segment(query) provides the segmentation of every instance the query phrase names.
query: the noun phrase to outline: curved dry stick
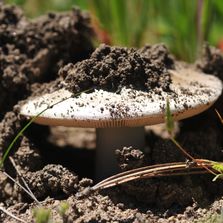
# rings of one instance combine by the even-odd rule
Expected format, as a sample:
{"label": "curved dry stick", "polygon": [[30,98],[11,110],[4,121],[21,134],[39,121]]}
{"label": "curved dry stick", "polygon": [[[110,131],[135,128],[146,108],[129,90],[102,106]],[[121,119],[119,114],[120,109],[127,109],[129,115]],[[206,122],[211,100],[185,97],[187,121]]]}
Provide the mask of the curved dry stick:
{"label": "curved dry stick", "polygon": [[5,207],[0,206],[0,211],[1,211],[12,218],[19,222],[25,223],[29,223],[25,221],[24,220],[17,217],[13,214],[4,208]]}
{"label": "curved dry stick", "polygon": [[[22,175],[17,167],[17,166],[13,158],[10,156],[9,158],[18,175],[22,181],[25,187],[21,187],[23,188],[22,189],[24,190],[24,188],[26,189],[25,191],[26,193],[29,192],[28,195],[32,197],[35,202],[39,205],[40,205],[40,203],[36,197],[35,197],[34,193],[33,193],[28,185]],[[19,186],[20,186],[20,184],[16,184]],[[10,175],[10,178],[12,181],[11,177]]]}
{"label": "curved dry stick", "polygon": [[123,172],[110,177],[100,182],[91,188],[94,190],[104,189],[107,188],[125,183],[131,181],[139,179],[146,178],[165,176],[172,176],[181,175],[194,174],[209,173],[204,167],[212,168],[213,162],[214,161],[199,159],[195,159],[196,162],[194,163],[181,162],[169,163],[155,165],[143,167]]}

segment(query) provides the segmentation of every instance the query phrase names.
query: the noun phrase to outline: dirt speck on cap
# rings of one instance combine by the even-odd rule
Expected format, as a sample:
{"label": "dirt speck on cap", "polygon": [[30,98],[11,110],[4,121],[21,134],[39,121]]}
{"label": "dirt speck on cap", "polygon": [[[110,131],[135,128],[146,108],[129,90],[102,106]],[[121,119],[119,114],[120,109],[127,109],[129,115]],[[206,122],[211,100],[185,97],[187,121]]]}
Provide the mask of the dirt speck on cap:
{"label": "dirt speck on cap", "polygon": [[149,46],[139,49],[120,47],[113,47],[103,44],[102,44],[93,52],[90,58],[75,64],[69,64],[60,70],[59,73],[65,80],[65,87],[72,92],[78,92],[93,88],[106,90],[112,92],[120,92],[123,87],[145,91],[149,91],[155,89],[158,91],[170,91],[169,86],[171,82],[170,76],[167,69],[169,67],[173,67],[174,63],[169,55],[167,50],[163,45]]}

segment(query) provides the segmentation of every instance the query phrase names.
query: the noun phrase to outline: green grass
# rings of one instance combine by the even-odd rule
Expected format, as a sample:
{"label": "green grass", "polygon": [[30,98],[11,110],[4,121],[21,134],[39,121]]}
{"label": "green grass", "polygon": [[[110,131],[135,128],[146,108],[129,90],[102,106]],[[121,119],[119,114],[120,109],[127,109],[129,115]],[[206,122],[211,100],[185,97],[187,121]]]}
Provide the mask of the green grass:
{"label": "green grass", "polygon": [[35,219],[35,222],[38,223],[53,223],[51,217],[51,210],[47,209],[43,207],[38,207],[40,208],[35,208],[33,211],[33,215]]}
{"label": "green grass", "polygon": [[30,17],[34,17],[50,11],[62,11],[71,9],[72,5],[76,5],[83,9],[88,10],[93,16],[96,26],[105,32],[109,37],[111,44],[116,45],[140,47],[145,44],[151,44],[159,42],[164,42],[176,56],[177,58],[188,61],[194,61],[199,55],[203,41],[207,41],[214,45],[218,45],[223,38],[223,27],[221,23],[223,16],[223,1],[218,0],[214,1],[208,0],[203,1],[201,0],[194,1],[182,0],[178,1],[174,0],[168,0],[164,2],[163,0],[102,0],[39,0],[7,0],[6,2],[18,4],[24,9],[26,14]]}
{"label": "green grass", "polygon": [[[33,216],[35,220],[36,223],[59,223],[52,220],[52,210],[44,207],[38,207],[33,210]],[[66,213],[69,208],[69,204],[67,202],[61,201],[57,209],[58,214],[61,216],[62,220],[63,223],[69,222],[68,221]]]}

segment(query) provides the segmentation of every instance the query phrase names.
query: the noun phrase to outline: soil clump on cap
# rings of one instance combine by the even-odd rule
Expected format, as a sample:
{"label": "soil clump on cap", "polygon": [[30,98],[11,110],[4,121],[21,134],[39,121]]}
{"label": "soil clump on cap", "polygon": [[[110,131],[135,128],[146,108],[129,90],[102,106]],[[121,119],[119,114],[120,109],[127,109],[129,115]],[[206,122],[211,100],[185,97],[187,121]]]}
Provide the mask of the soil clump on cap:
{"label": "soil clump on cap", "polygon": [[[198,59],[195,66],[203,72],[208,74],[212,74],[218,77],[223,81],[223,58],[221,50],[207,44],[206,43],[203,47],[203,49],[201,57]],[[215,108],[217,109],[220,114],[223,114],[223,105],[222,107],[223,99],[223,95],[221,95],[221,96],[215,104]]]}
{"label": "soil clump on cap", "polygon": [[203,46],[203,50],[201,58],[197,61],[196,66],[205,73],[209,74],[213,74],[217,76],[222,80],[223,80],[223,59],[221,50],[207,44],[206,44]]}
{"label": "soil clump on cap", "polygon": [[92,88],[101,89],[112,92],[120,92],[123,87],[144,91],[156,90],[157,92],[166,91],[170,91],[169,86],[171,82],[171,79],[169,74],[167,68],[174,68],[174,62],[167,49],[164,45],[160,44],[160,45],[149,46],[139,49],[120,47],[113,47],[103,44],[102,44],[93,52],[90,58],[75,64],[69,64],[60,70],[59,74],[65,79],[65,87],[69,90],[75,93],[83,91]]}

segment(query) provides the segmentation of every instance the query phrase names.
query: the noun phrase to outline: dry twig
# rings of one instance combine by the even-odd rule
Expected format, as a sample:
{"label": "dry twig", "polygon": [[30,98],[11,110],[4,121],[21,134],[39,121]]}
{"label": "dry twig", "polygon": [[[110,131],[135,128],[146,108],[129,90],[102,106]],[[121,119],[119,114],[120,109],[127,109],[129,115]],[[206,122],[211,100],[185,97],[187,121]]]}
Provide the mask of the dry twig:
{"label": "dry twig", "polygon": [[[185,175],[192,174],[211,173],[206,169],[203,168],[205,167],[209,169],[212,169],[213,162],[208,160],[200,159],[195,159],[196,162],[191,163],[183,162],[170,163],[148,166],[135,169],[120,173],[110,177],[102,181],[95,185],[92,189],[95,190],[103,189],[111,187],[125,183],[131,181],[146,178],[165,176],[170,176]],[[213,170],[211,171],[215,172],[217,171]]]}
{"label": "dry twig", "polygon": [[[31,190],[26,182],[24,178],[23,178],[21,173],[17,167],[17,166],[13,158],[11,157],[9,157],[10,160],[18,175],[22,181],[24,185],[27,190],[24,191],[27,192],[27,191],[30,193],[28,193],[33,199],[35,201],[40,205],[40,203]],[[22,188],[23,190],[23,187]]]}
{"label": "dry twig", "polygon": [[4,207],[0,206],[0,210],[5,213],[5,214],[9,216],[17,221],[24,223],[29,223],[17,217],[13,214],[6,210]]}

